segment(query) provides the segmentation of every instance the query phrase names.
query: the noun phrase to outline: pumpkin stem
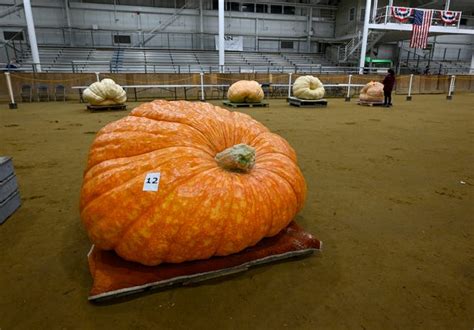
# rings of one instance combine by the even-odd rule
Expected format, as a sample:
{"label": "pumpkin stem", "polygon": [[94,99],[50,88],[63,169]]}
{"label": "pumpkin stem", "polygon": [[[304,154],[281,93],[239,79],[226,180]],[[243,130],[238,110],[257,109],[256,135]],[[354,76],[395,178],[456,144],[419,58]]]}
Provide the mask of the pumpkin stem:
{"label": "pumpkin stem", "polygon": [[246,144],[238,144],[224,150],[216,155],[215,158],[216,161],[220,167],[229,171],[238,172],[248,173],[254,167],[255,163],[255,156],[256,152],[254,148]]}

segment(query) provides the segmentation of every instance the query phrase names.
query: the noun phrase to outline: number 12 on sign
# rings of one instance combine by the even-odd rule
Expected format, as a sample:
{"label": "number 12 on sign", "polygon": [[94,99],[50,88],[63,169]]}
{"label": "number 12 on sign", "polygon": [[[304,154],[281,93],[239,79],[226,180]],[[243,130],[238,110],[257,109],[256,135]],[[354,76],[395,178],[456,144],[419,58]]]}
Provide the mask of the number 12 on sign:
{"label": "number 12 on sign", "polygon": [[160,172],[155,172],[157,173],[148,173],[145,178],[144,182],[143,191],[158,191],[161,174]]}

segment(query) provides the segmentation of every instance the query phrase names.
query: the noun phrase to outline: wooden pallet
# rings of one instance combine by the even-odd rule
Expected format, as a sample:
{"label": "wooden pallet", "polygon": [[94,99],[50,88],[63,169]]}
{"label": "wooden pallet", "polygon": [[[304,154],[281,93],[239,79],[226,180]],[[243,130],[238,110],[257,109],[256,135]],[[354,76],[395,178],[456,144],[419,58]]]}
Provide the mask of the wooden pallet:
{"label": "wooden pallet", "polygon": [[358,104],[364,106],[382,106],[385,104],[382,102],[373,102],[363,101],[359,100]]}
{"label": "wooden pallet", "polygon": [[168,288],[180,285],[194,285],[199,282],[244,272],[253,267],[297,257],[304,257],[316,252],[321,252],[322,242],[317,239],[293,222],[289,226],[273,237],[266,237],[255,245],[244,250],[224,257],[213,257],[203,260],[188,261],[176,264],[165,263],[155,266],[147,266],[134,262],[127,261],[119,257],[115,252],[98,249],[93,245],[88,255],[89,268],[93,280],[93,284],[88,299],[98,303],[111,299],[133,294]]}
{"label": "wooden pallet", "polygon": [[243,107],[267,107],[269,103],[265,102],[261,102],[247,103],[237,103],[226,100],[227,101],[223,101],[223,104],[234,108]]}
{"label": "wooden pallet", "polygon": [[127,107],[125,104],[117,104],[115,105],[87,105],[87,109],[92,112],[99,111],[109,111],[122,110],[126,110],[126,106]]}
{"label": "wooden pallet", "polygon": [[328,103],[326,99],[313,100],[309,100],[301,99],[294,97],[290,97],[286,99],[290,105],[298,107],[327,107]]}

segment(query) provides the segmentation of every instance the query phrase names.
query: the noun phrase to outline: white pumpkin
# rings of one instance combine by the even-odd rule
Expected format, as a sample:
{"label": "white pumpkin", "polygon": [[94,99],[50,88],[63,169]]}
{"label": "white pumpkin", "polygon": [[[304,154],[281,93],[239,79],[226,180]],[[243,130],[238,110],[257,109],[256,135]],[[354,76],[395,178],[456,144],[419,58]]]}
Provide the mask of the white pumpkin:
{"label": "white pumpkin", "polygon": [[384,102],[383,83],[371,81],[368,83],[361,89],[359,97],[360,101],[369,102]]}
{"label": "white pumpkin", "polygon": [[250,103],[260,102],[264,99],[264,94],[263,90],[258,82],[245,80],[240,80],[230,86],[227,95],[229,101],[237,103],[245,103],[243,102]]}
{"label": "white pumpkin", "polygon": [[83,93],[83,98],[92,105],[103,105],[122,104],[126,102],[127,98],[126,93],[122,87],[116,83],[111,79],[106,78],[99,82],[96,82],[90,85]]}
{"label": "white pumpkin", "polygon": [[313,76],[308,75],[306,76],[302,76],[296,79],[293,85],[293,96],[301,99],[316,100],[324,98],[325,91],[323,85],[319,79]]}

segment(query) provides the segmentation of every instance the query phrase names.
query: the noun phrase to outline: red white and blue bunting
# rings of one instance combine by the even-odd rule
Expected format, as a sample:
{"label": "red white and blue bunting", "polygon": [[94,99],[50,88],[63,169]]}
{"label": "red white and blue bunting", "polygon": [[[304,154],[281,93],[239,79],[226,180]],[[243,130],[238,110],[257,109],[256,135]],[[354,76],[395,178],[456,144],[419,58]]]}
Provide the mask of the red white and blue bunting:
{"label": "red white and blue bunting", "polygon": [[440,11],[441,20],[445,23],[448,24],[452,24],[457,22],[459,18],[459,12],[447,11]]}
{"label": "red white and blue bunting", "polygon": [[413,13],[413,9],[411,8],[401,7],[397,7],[393,6],[392,9],[392,14],[394,18],[401,22],[404,22],[409,19],[409,18]]}

